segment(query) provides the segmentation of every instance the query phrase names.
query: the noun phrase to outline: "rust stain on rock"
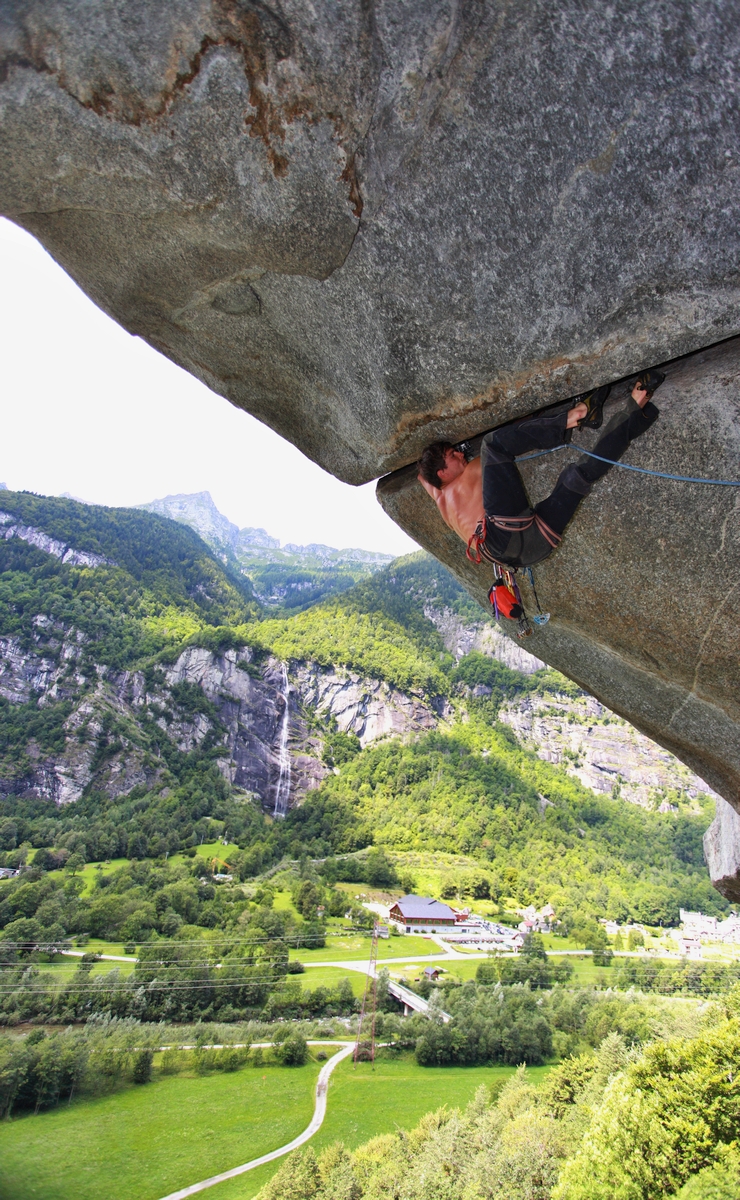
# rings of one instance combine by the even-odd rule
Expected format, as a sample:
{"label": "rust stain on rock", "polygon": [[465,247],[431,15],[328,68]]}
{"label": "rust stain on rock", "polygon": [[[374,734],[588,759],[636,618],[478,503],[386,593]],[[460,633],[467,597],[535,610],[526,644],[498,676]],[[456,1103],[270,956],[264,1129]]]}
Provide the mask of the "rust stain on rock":
{"label": "rust stain on rock", "polygon": [[83,107],[103,117],[136,127],[158,124],[168,114],[177,98],[198,78],[207,53],[218,48],[232,48],[242,58],[252,111],[243,118],[250,137],[262,140],[275,177],[286,176],[290,162],[283,151],[287,126],[300,119],[314,125],[327,118],[333,125],[335,136],[346,157],[346,165],[339,178],[349,186],[349,203],[356,218],[362,213],[362,199],[354,165],[354,151],[346,147],[347,137],[343,117],[335,111],[323,111],[319,99],[303,87],[300,95],[282,99],[271,91],[271,75],[277,65],[294,54],[293,36],[287,24],[273,11],[259,4],[247,7],[230,0],[213,0],[207,30],[182,66],[183,48],[174,40],[162,88],[153,96],[144,96],[140,91],[103,79],[73,83],[56,61],[59,57],[53,36],[46,31],[26,31],[24,50],[0,58],[0,82],[4,82],[11,66],[26,68],[55,77],[59,87]]}
{"label": "rust stain on rock", "polygon": [[[605,342],[597,353],[591,354],[559,355],[535,364],[516,375],[511,375],[501,382],[493,383],[483,391],[469,397],[453,396],[422,413],[407,412],[397,422],[395,434],[386,444],[386,454],[395,454],[403,444],[418,431],[434,424],[462,418],[499,407],[526,391],[530,396],[533,383],[543,387],[556,375],[564,373],[574,366],[586,366],[598,363],[612,347],[612,342]],[[595,384],[605,381],[597,380]]]}

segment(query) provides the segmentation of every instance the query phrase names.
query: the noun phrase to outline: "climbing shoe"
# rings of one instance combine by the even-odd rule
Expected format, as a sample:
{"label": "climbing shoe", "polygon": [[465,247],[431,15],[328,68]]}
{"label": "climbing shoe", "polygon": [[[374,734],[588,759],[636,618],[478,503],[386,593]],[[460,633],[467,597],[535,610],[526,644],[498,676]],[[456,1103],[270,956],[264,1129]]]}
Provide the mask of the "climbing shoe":
{"label": "climbing shoe", "polygon": [[633,387],[638,387],[647,391],[648,401],[665,380],[665,374],[655,369],[650,369],[641,373],[635,381]]}
{"label": "climbing shoe", "polygon": [[607,384],[578,398],[578,402],[587,405],[588,411],[586,415],[578,424],[578,429],[599,429],[603,421],[603,408],[612,386]]}

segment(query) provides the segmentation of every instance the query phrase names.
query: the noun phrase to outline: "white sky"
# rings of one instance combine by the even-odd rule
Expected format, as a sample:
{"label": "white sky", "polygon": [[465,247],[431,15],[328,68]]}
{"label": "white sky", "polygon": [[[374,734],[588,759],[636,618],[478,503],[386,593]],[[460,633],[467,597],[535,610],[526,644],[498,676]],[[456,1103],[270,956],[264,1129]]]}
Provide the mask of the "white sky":
{"label": "white sky", "polygon": [[12,489],[55,495],[68,492],[87,501],[114,506],[134,505],[170,494],[209,491],[221,512],[239,526],[263,527],[283,542],[317,543],[403,554],[419,548],[385,515],[375,499],[373,482],[356,489],[332,478],[268,428],[233,406],[137,338],[129,335],[91,302],[32,236],[0,217],[0,479]]}

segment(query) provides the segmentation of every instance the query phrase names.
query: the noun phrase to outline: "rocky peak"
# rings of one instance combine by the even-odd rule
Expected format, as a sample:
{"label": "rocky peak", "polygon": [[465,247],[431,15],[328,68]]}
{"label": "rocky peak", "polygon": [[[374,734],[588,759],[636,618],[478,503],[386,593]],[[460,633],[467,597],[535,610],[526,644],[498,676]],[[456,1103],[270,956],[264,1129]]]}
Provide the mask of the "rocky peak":
{"label": "rocky peak", "polygon": [[208,491],[198,493],[171,495],[136,507],[175,520],[192,528],[213,548],[232,549],[240,533],[239,529],[220,513]]}

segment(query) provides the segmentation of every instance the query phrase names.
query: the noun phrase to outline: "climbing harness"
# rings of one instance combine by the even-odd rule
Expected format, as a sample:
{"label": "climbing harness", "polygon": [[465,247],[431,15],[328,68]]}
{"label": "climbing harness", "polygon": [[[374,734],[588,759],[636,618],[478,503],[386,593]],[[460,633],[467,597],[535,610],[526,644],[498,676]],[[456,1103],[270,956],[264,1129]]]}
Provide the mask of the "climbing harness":
{"label": "climbing harness", "polygon": [[523,532],[535,525],[551,548],[556,548],[562,540],[561,535],[557,534],[543,519],[536,511],[530,515],[517,517],[492,516],[488,518],[492,525],[506,532]]}
{"label": "climbing harness", "polygon": [[535,525],[552,549],[556,548],[563,539],[544,520],[538,513],[534,512],[530,515],[515,517],[493,516],[483,517],[477,526],[467,545],[466,555],[470,561],[478,565],[484,559],[496,565],[500,565],[486,544],[488,522],[496,528],[509,533],[524,532]]}
{"label": "climbing harness", "polygon": [[[517,637],[523,638],[531,635],[533,631],[531,622],[539,626],[546,624],[551,615],[542,611],[534,583],[534,577],[531,567],[517,568],[503,564],[495,558],[486,544],[487,519],[496,527],[508,532],[522,532],[535,524],[551,547],[555,548],[561,542],[561,536],[551,529],[537,513],[524,517],[484,517],[478,524],[467,545],[466,554],[471,562],[479,564],[485,559],[494,566],[494,582],[488,593],[488,598],[494,610],[496,620],[503,618],[518,620]],[[528,580],[533,592],[538,611],[529,618],[525,610],[516,578],[519,569]]]}

